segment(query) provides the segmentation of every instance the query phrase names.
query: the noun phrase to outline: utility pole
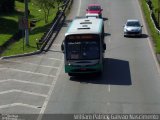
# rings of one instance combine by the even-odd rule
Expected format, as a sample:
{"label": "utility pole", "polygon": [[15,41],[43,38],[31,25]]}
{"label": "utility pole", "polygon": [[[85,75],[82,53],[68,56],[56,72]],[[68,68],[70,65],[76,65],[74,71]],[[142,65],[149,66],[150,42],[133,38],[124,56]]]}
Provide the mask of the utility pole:
{"label": "utility pole", "polygon": [[26,46],[29,46],[29,33],[28,20],[28,11],[29,13],[28,8],[28,0],[24,0],[25,2],[25,23],[26,21],[25,25],[26,23],[25,32],[25,36]]}

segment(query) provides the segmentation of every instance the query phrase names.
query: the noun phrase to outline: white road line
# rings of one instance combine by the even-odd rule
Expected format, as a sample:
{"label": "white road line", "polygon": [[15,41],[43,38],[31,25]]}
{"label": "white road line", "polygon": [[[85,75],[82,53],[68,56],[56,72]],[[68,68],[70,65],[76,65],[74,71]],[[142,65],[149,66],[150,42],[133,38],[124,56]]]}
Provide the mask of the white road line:
{"label": "white road line", "polygon": [[81,7],[82,2],[83,1],[79,0],[80,1],[77,14],[79,17],[80,13]]}
{"label": "white road line", "polygon": [[42,86],[51,87],[51,85],[47,84],[40,83],[28,81],[21,80],[13,79],[8,79],[6,80],[0,80],[0,83],[7,82],[13,82],[11,81],[16,82],[25,83],[30,84]]}
{"label": "white road line", "polygon": [[108,85],[108,90],[109,94],[111,90],[111,86],[109,85]]}
{"label": "white road line", "polygon": [[62,62],[60,67],[59,68],[54,82],[52,82],[52,86],[49,91],[48,94],[48,96],[46,98],[41,110],[39,115],[37,119],[37,120],[41,120],[42,118],[48,103],[50,99],[53,92],[54,92],[54,88],[55,86],[61,71],[63,64],[63,62]]}
{"label": "white road line", "polygon": [[[150,42],[149,36],[147,39],[149,40],[147,40],[152,54],[155,62],[156,63],[156,67],[159,74],[160,74],[160,69],[159,64],[154,51],[152,45],[151,40]],[[137,0],[138,6],[140,10],[141,17],[144,24],[145,24],[145,22],[143,17],[143,13],[142,13],[140,4],[139,4],[138,0]],[[148,32],[146,26],[146,24],[144,27],[145,33],[149,34],[148,33]]]}
{"label": "white road line", "polygon": [[63,59],[59,59],[55,58],[47,57],[47,59],[60,61],[63,61]]}
{"label": "white road line", "polygon": [[48,59],[60,61],[63,61],[63,59],[52,58],[48,58]]}
{"label": "white road line", "polygon": [[41,65],[33,63],[21,61],[19,61],[15,60],[17,61],[13,60],[4,59],[3,61],[5,61],[17,63],[22,63],[29,64],[42,67],[45,67],[58,69],[58,67],[50,66],[45,65]]}
{"label": "white road line", "polygon": [[111,42],[111,38],[109,36],[108,40],[110,44]]}
{"label": "white road line", "polygon": [[109,20],[108,23],[109,27],[111,23],[110,22]]}
{"label": "white road line", "polygon": [[[63,59],[52,58],[48,57],[45,56],[45,59],[57,60],[58,61],[63,61]],[[36,57],[44,58],[44,56],[38,56]]]}
{"label": "white road line", "polygon": [[30,105],[28,104],[18,103],[14,103],[12,104],[2,105],[1,104],[0,109],[12,107],[19,106],[27,107],[36,109],[40,109],[39,106]]}
{"label": "white road line", "polygon": [[[43,55],[43,53],[38,56],[35,55],[34,57],[47,59],[55,60],[59,61],[63,61],[63,59],[51,58],[53,57],[49,58],[51,57],[46,57],[46,56],[45,52]],[[45,56],[44,57],[44,55],[45,55]],[[4,59],[3,58],[3,60],[4,60]]]}
{"label": "white road line", "polygon": [[52,75],[49,75],[41,73],[37,73],[29,71],[19,70],[20,69],[7,68],[0,68],[0,70],[11,70],[20,72],[32,74],[45,76],[50,77],[56,77]]}
{"label": "white road line", "polygon": [[46,99],[47,95],[37,93],[26,91],[14,89],[13,90],[9,90],[1,92],[0,91],[0,95],[5,94],[16,92],[28,94],[38,96],[45,97]]}

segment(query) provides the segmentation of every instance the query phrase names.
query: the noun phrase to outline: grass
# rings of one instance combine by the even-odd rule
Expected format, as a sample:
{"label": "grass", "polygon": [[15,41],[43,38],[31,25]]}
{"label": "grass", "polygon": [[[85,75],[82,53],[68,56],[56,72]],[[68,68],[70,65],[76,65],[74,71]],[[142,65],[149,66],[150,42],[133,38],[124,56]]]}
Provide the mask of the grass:
{"label": "grass", "polygon": [[[155,44],[155,49],[156,53],[160,53],[160,35],[155,28],[150,17],[150,12],[146,3],[146,0],[140,0],[141,6],[144,13],[145,18],[149,28],[152,39],[153,37],[154,46]],[[152,0],[152,1],[155,9],[157,6],[158,1],[156,0]]]}
{"label": "grass", "polygon": [[[54,18],[57,11],[57,8],[53,9],[50,11],[49,20],[48,24],[45,24],[44,19],[44,15],[43,11],[39,9],[39,7],[34,4],[31,1],[29,4],[29,8],[30,12],[29,19],[37,19],[38,21],[37,23],[36,21],[36,26],[31,29],[33,30],[30,30],[29,43],[31,45],[27,46],[25,45],[24,38],[16,42],[7,48],[1,56],[6,56],[20,54],[36,51],[37,49],[36,43],[43,35],[47,30],[49,26],[49,25]],[[7,15],[2,15],[0,18],[0,23],[4,23],[2,24],[4,25],[0,26],[1,31],[2,30],[4,30],[0,32],[0,40],[1,38],[0,45],[1,45],[7,40],[15,33],[18,31],[18,18],[24,15],[24,3],[23,3],[16,1],[16,10],[14,13]]]}
{"label": "grass", "polygon": [[0,28],[1,32],[0,30],[0,38],[1,42],[0,40],[0,45],[1,45],[7,40],[15,33],[16,33],[15,29],[18,29],[18,24],[15,18],[14,17],[10,17],[4,16],[2,17],[0,17],[0,24],[1,22]]}

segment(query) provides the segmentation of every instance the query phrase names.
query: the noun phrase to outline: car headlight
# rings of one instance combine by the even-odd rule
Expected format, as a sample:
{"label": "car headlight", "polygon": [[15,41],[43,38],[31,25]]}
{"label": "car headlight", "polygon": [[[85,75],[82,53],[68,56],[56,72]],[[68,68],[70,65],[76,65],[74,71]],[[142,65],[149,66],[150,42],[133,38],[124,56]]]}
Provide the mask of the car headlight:
{"label": "car headlight", "polygon": [[124,32],[128,32],[127,28],[124,28]]}

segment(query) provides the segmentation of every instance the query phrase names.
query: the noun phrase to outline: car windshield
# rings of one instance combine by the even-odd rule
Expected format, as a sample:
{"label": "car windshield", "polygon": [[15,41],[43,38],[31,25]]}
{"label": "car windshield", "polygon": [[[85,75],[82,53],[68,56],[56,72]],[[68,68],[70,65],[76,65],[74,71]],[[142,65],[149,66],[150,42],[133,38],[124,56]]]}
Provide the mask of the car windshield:
{"label": "car windshield", "polygon": [[99,7],[101,6],[89,6],[88,9],[94,11],[102,9]]}
{"label": "car windshield", "polygon": [[100,53],[100,48],[99,41],[95,39],[90,40],[82,39],[84,40],[80,39],[82,40],[67,40],[66,45],[66,56],[68,60],[84,60],[99,59]]}
{"label": "car windshield", "polygon": [[126,26],[130,26],[139,27],[140,25],[141,24],[137,21],[131,21],[127,22]]}

